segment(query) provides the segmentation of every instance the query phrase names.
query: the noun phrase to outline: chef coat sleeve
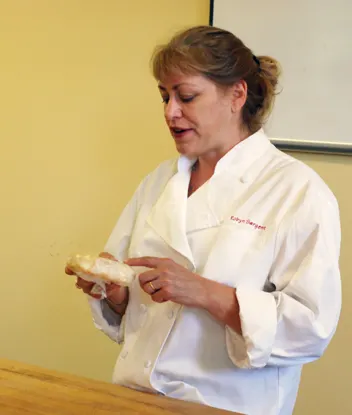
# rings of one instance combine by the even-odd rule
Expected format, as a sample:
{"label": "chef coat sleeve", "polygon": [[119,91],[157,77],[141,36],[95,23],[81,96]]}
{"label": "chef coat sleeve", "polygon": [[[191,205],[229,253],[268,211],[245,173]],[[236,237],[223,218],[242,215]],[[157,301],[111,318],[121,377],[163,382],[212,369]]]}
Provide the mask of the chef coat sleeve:
{"label": "chef coat sleeve", "polygon": [[273,288],[272,292],[258,291],[245,287],[238,287],[237,293],[242,331],[241,336],[226,326],[226,343],[229,356],[235,365],[242,368],[260,368],[267,365],[282,366],[299,365],[313,361],[321,356],[329,343],[336,329],[341,309],[341,285],[339,269],[340,239],[340,225],[338,205],[334,197],[323,198],[318,195],[305,202],[288,225],[283,223],[278,232],[275,253],[268,281]]}
{"label": "chef coat sleeve", "polygon": [[[120,261],[127,259],[131,238],[138,213],[140,204],[139,200],[146,178],[140,185],[130,201],[124,209],[105,246],[104,251],[111,254]],[[125,318],[112,311],[104,300],[100,300],[87,296],[93,318],[93,321],[96,327],[107,335],[111,339],[119,344],[124,341],[124,322]]]}

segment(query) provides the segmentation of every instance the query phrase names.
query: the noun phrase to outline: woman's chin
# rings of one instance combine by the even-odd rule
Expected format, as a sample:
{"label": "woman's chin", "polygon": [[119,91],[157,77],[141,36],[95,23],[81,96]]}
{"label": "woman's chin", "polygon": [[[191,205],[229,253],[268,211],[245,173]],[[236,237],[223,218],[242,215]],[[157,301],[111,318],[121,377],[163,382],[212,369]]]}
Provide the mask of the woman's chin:
{"label": "woman's chin", "polygon": [[198,153],[197,149],[193,146],[189,144],[186,144],[176,143],[176,149],[178,152],[180,154],[189,158],[196,158],[198,157]]}

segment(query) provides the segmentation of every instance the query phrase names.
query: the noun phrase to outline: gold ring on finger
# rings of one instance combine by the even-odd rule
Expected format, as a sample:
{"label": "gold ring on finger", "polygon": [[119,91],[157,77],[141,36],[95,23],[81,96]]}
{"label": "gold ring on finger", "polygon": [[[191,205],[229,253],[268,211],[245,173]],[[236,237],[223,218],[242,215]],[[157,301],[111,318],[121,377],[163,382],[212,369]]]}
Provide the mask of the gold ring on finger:
{"label": "gold ring on finger", "polygon": [[157,291],[156,290],[153,284],[151,283],[153,282],[149,282],[149,286],[150,286],[153,292]]}

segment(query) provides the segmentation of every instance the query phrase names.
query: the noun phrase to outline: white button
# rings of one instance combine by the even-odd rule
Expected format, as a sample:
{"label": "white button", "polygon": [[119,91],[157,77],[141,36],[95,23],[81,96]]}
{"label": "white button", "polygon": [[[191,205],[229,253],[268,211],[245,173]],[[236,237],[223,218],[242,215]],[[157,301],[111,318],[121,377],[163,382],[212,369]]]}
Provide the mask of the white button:
{"label": "white button", "polygon": [[184,262],[184,267],[189,270],[192,271],[194,271],[195,270],[194,265],[189,262]]}
{"label": "white button", "polygon": [[121,354],[121,358],[124,359],[127,357],[128,353],[128,351],[123,351]]}
{"label": "white button", "polygon": [[170,320],[173,319],[174,315],[174,311],[170,311],[169,310],[168,317]]}
{"label": "white button", "polygon": [[240,182],[243,183],[243,184],[248,182],[249,178],[247,175],[245,175],[240,178]]}
{"label": "white button", "polygon": [[147,306],[145,304],[141,304],[140,307],[140,311],[142,314],[146,313],[147,309]]}
{"label": "white button", "polygon": [[151,367],[152,364],[153,363],[149,360],[145,362],[144,367],[147,368],[147,369]]}

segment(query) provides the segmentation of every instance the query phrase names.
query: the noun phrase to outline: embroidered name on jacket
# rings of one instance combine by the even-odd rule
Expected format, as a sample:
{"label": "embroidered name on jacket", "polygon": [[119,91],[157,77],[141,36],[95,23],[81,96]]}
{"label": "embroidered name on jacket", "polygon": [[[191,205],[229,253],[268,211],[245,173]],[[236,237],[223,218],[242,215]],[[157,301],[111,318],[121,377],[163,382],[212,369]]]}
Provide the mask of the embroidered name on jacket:
{"label": "embroidered name on jacket", "polygon": [[258,224],[254,222],[249,219],[242,219],[236,216],[231,216],[230,218],[231,220],[240,224],[245,224],[253,227],[258,230],[266,230],[266,226],[263,226]]}

